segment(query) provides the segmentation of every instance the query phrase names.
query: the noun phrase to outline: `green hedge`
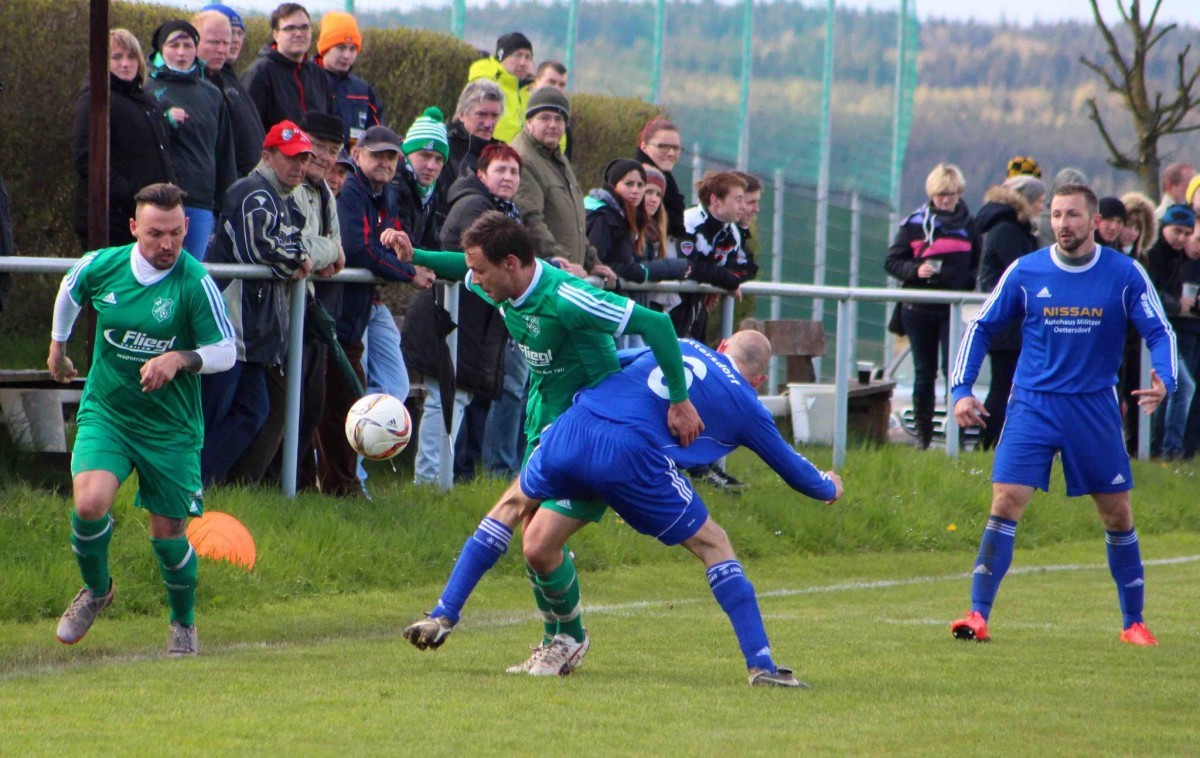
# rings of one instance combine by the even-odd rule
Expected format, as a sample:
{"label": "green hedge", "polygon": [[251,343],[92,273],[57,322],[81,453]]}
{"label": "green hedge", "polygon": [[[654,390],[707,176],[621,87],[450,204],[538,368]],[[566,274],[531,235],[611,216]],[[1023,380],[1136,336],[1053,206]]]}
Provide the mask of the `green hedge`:
{"label": "green hedge", "polygon": [[[11,193],[17,249],[23,255],[77,257],[81,252],[71,228],[72,202],[77,182],[69,155],[73,104],[87,76],[88,0],[4,0],[0,21],[0,75],[7,89],[0,97],[0,169]],[[479,55],[472,47],[442,33],[407,29],[367,30],[364,34],[364,56],[355,71],[374,86],[384,102],[389,123],[402,133],[420,111],[432,104],[451,114],[471,62]],[[581,95],[575,97],[576,170],[585,189],[594,185],[604,164],[611,158],[634,153],[637,130],[655,110],[640,101]],[[0,317],[0,332],[40,333],[47,330],[57,277],[21,276],[15,277],[12,307]],[[151,33],[163,21],[190,15],[192,11],[172,7],[113,2],[110,23],[134,31],[148,51]],[[243,68],[253,62],[262,43],[268,39],[268,20],[262,16],[249,16],[247,42],[238,62]]]}

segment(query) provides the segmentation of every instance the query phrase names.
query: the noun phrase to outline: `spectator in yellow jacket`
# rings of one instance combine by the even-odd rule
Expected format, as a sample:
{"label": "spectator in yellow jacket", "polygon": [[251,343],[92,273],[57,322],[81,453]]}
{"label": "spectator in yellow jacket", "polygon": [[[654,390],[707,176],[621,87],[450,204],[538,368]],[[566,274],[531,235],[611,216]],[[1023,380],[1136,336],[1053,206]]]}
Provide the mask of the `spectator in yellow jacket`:
{"label": "spectator in yellow jacket", "polygon": [[511,32],[498,38],[496,55],[476,61],[470,66],[468,80],[487,79],[498,83],[505,96],[504,113],[495,128],[493,137],[509,144],[524,126],[523,120],[528,93],[524,91],[533,72],[533,57],[532,44],[527,36],[519,32]]}

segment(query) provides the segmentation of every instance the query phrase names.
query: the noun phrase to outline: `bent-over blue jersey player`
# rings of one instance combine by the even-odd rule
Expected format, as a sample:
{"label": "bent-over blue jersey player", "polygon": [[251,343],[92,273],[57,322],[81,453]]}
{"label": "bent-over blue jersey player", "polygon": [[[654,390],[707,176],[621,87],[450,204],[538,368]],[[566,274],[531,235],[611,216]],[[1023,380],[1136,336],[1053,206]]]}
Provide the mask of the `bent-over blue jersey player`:
{"label": "bent-over blue jersey player", "polygon": [[769,340],[757,331],[741,331],[726,340],[719,353],[689,339],[680,342],[690,380],[689,395],[707,424],[695,442],[683,448],[659,419],[669,401],[663,375],[652,354],[644,350],[627,367],[595,387],[579,393],[572,408],[550,426],[522,472],[519,487],[531,499],[602,497],[632,528],[667,545],[682,545],[703,561],[712,593],[731,621],[747,665],[751,686],[808,687],[786,669],[775,666],[753,587],[736,557],[726,533],[712,518],[682,469],[710,465],[742,445],[754,451],[794,489],[814,499],[832,502],[842,495],[841,479],[833,472],[821,472],[783,440],[770,414],[756,396],[755,388],[764,380],[771,353]]}
{"label": "bent-over blue jersey player", "polygon": [[1131,322],[1148,343],[1152,358],[1151,387],[1134,392],[1144,413],[1151,414],[1176,387],[1175,338],[1146,272],[1133,259],[1095,243],[1093,233],[1100,223],[1097,198],[1086,186],[1068,185],[1055,190],[1051,205],[1051,222],[1057,244],[1021,258],[1011,265],[966,331],[951,374],[955,417],[960,426],[986,425],[986,412],[971,390],[991,337],[1012,321],[1022,322],[1022,346],[993,470],[993,502],[974,568],[970,611],[950,626],[956,639],[989,641],[988,621],[1000,583],[1011,564],[1016,526],[1036,489],[1048,490],[1051,461],[1060,452],[1068,496],[1091,495],[1106,531],[1108,563],[1117,588],[1123,623],[1120,640],[1137,645],[1158,644],[1143,622],[1144,581],[1143,566],[1130,503],[1133,479],[1123,439],[1121,413],[1116,387],[1127,327]]}

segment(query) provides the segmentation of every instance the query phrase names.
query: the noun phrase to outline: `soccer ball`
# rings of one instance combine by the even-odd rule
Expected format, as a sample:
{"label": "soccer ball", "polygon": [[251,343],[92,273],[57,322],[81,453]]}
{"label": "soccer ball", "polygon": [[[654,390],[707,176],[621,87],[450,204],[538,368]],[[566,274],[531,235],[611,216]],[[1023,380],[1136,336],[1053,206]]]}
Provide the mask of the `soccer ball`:
{"label": "soccer ball", "polygon": [[345,431],[348,442],[354,450],[365,458],[373,460],[385,460],[393,457],[405,449],[411,437],[412,423],[408,412],[401,400],[386,394],[371,394],[363,397],[353,404],[346,417]]}

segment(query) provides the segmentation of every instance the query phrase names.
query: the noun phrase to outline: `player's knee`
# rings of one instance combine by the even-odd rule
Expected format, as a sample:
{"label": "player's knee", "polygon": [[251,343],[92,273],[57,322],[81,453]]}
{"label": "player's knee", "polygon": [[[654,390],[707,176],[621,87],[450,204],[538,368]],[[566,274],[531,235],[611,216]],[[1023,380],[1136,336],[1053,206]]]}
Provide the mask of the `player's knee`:
{"label": "player's knee", "polygon": [[84,520],[97,520],[103,518],[110,508],[112,503],[99,494],[91,493],[81,495],[76,493],[74,509],[77,515]]}
{"label": "player's knee", "polygon": [[528,566],[538,573],[547,575],[560,565],[562,556],[562,547],[554,544],[551,540],[540,538],[530,539],[531,535],[527,532],[523,539],[523,555]]}

